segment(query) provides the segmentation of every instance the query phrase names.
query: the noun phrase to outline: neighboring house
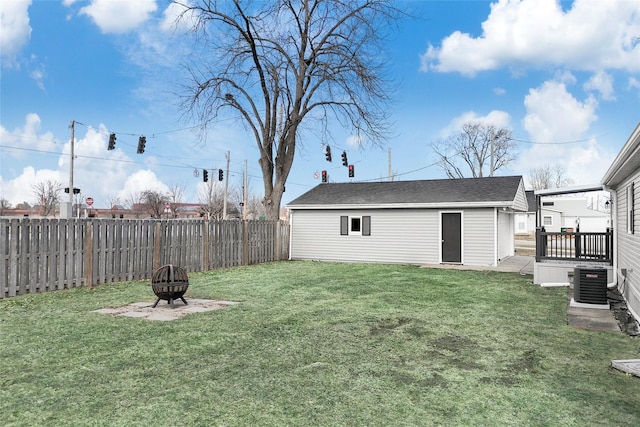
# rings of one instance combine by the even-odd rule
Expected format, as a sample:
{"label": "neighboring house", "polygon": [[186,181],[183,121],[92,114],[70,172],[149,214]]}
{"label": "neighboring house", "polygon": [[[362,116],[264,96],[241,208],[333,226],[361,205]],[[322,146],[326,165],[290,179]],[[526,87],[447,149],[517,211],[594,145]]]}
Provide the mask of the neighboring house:
{"label": "neighboring house", "polygon": [[567,231],[577,231],[578,224],[581,232],[604,232],[610,226],[609,222],[610,214],[596,210],[590,209],[586,198],[565,197],[542,197],[540,211],[542,225],[546,231],[554,232]]}
{"label": "neighboring house", "polygon": [[[572,197],[542,197],[540,211],[542,225],[546,231],[554,232],[567,231],[577,231],[578,219],[581,232],[604,232],[610,225],[610,213],[595,210],[588,207],[588,199]],[[524,213],[518,213],[514,215],[515,227],[516,234],[534,234],[536,227],[536,196],[534,190],[527,190],[526,193],[529,211]],[[539,194],[547,190],[539,190]]]}
{"label": "neighboring house", "polygon": [[514,214],[514,225],[516,234],[534,234],[536,227],[536,201],[535,194],[533,190],[528,190],[525,192],[528,206],[528,211],[523,213],[518,213]]}
{"label": "neighboring house", "polygon": [[612,213],[614,224],[614,256],[613,267],[619,290],[625,299],[628,307],[636,319],[640,321],[640,163],[640,125],[639,123],[602,179],[604,189],[610,191],[612,198]]}
{"label": "neighboring house", "polygon": [[499,177],[360,183],[335,183],[321,184],[288,204],[290,215],[290,259],[298,259],[415,264],[432,264],[447,263],[482,266],[495,266],[503,259],[514,255],[514,213],[528,211],[522,176]]}

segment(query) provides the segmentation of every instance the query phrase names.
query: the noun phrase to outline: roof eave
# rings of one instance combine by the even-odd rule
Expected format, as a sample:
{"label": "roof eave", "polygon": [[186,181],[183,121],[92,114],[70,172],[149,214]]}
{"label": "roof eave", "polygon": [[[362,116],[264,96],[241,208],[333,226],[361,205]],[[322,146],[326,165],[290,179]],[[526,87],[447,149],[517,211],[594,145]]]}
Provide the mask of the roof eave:
{"label": "roof eave", "polygon": [[640,163],[640,122],[638,124],[621,150],[605,174],[601,181],[604,186],[609,187],[615,186],[625,179],[628,175],[633,167],[627,168],[628,164],[632,166],[633,162]]}
{"label": "roof eave", "polygon": [[509,208],[513,208],[514,204],[513,200],[509,201],[476,202],[420,203],[400,203],[378,204],[314,204],[286,205],[289,210],[342,210],[365,209],[450,209],[473,208],[492,208],[496,207],[500,208],[504,207]]}

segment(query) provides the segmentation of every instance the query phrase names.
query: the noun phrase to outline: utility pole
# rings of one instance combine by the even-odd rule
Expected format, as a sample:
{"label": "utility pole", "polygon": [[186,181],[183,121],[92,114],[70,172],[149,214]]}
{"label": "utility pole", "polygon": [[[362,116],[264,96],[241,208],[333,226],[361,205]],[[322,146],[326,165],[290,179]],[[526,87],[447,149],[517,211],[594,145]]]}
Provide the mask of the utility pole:
{"label": "utility pole", "polygon": [[229,150],[226,154],[226,175],[227,179],[225,181],[225,188],[223,202],[223,220],[227,220],[227,206],[228,190],[229,176],[230,178],[229,172],[230,156],[230,152]]}
{"label": "utility pole", "polygon": [[490,138],[490,176],[493,177],[494,169],[494,138],[495,140],[494,133],[494,129],[495,128],[491,127]]}
{"label": "utility pole", "polygon": [[388,177],[389,181],[393,181],[392,167],[391,156],[391,148],[388,148]]}

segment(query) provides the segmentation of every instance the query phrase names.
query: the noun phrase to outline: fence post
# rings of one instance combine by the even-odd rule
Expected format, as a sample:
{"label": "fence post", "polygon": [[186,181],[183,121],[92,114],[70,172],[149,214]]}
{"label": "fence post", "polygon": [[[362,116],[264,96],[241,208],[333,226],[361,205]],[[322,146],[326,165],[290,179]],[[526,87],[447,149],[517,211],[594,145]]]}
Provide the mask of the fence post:
{"label": "fence post", "polygon": [[162,241],[161,236],[161,221],[155,221],[154,232],[153,255],[153,261],[152,270],[154,271],[160,267],[161,257],[161,245]]}
{"label": "fence post", "polygon": [[85,274],[85,286],[90,289],[93,287],[93,255],[94,233],[94,221],[84,221],[85,227],[86,225],[85,243],[84,270]]}
{"label": "fence post", "polygon": [[203,227],[203,252],[202,250],[203,258],[202,267],[203,271],[209,271],[209,220],[204,220],[204,218],[201,222],[201,227]]}
{"label": "fence post", "polygon": [[275,259],[276,261],[280,261],[282,256],[281,244],[281,221],[277,219],[275,226],[276,231],[275,240]]}
{"label": "fence post", "polygon": [[242,237],[243,255],[243,261],[242,265],[249,265],[249,240],[248,225],[248,221],[244,219],[243,224],[243,233]]}

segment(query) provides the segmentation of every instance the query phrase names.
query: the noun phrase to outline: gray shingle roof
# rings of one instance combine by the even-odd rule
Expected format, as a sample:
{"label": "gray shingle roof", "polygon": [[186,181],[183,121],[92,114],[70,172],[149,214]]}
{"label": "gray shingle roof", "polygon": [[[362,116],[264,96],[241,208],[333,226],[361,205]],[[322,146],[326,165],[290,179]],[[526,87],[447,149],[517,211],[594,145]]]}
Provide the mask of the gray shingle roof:
{"label": "gray shingle roof", "polygon": [[528,205],[528,212],[532,212],[536,211],[536,199],[535,192],[532,190],[527,190],[526,193],[526,197]]}
{"label": "gray shingle roof", "polygon": [[326,183],[317,186],[289,203],[289,207],[311,206],[369,205],[392,205],[407,204],[412,205],[449,204],[453,206],[478,203],[493,203],[497,204],[514,201],[522,179],[521,175],[501,177],[402,181],[382,182]]}

